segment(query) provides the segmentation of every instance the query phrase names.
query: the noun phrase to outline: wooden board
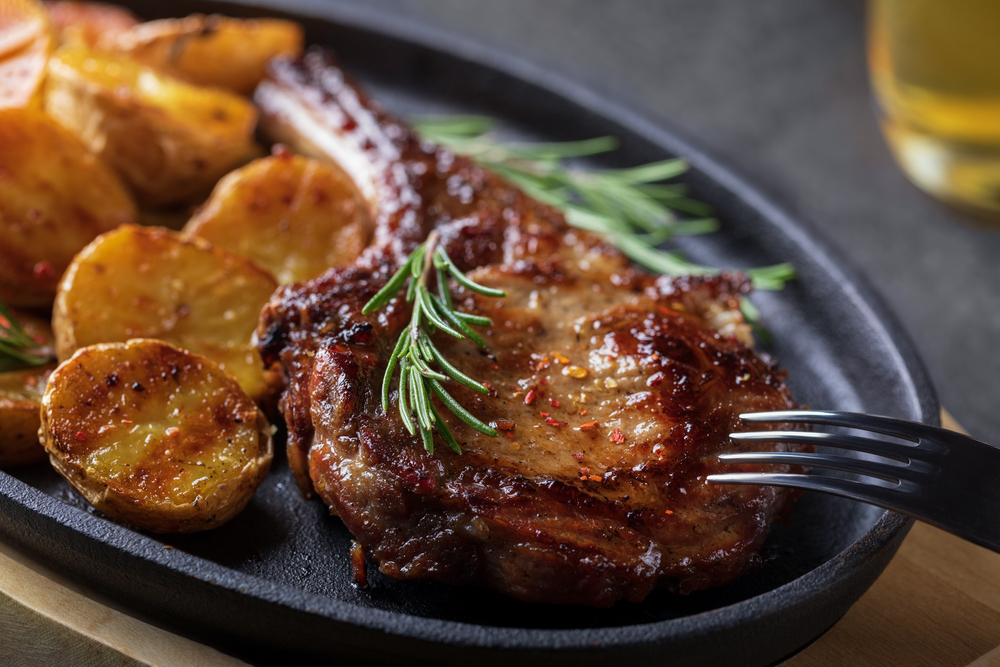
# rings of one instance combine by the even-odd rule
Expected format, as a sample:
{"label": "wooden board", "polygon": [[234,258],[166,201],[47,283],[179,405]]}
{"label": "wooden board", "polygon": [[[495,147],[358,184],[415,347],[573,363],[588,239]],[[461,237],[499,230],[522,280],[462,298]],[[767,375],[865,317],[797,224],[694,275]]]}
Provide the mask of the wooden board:
{"label": "wooden board", "polygon": [[[883,575],[837,625],[807,648],[784,663],[782,667],[826,667],[834,664],[855,667],[1000,667],[1000,555],[969,543],[933,527],[918,522]],[[234,666],[247,664],[173,632],[69,580],[0,542],[0,624],[4,635],[0,645],[0,665],[15,664],[29,667],[55,665],[161,665],[200,667],[204,665]],[[946,412],[941,420],[949,429],[962,430]]]}

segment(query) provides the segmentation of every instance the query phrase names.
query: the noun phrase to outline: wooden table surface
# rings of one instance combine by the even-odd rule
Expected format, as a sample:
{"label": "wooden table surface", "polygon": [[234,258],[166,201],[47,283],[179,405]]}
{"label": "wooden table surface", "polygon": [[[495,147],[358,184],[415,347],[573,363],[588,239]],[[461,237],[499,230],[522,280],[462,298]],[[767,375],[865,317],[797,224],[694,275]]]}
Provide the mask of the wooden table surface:
{"label": "wooden table surface", "polygon": [[[912,530],[886,571],[839,623],[805,650],[783,663],[782,667],[824,667],[828,666],[873,667],[1000,667],[1000,555],[973,545],[920,522]],[[0,542],[0,665],[36,666],[63,665],[163,665],[187,667],[242,665],[246,664],[186,637],[179,636],[48,569],[44,565]],[[942,421],[951,428],[960,429],[945,412]]]}

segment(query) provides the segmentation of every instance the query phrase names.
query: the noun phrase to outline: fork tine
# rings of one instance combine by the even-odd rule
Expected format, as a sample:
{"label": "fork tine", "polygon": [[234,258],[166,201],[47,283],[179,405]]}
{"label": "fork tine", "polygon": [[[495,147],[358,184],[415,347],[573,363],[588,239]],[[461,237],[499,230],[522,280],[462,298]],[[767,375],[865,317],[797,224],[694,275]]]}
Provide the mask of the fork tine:
{"label": "fork tine", "polygon": [[802,410],[743,413],[739,416],[744,421],[756,423],[777,422],[821,424],[872,431],[895,437],[917,442],[925,439],[937,442],[938,428],[915,422],[886,417],[846,412]]}
{"label": "fork tine", "polygon": [[737,442],[749,442],[769,444],[777,443],[800,444],[835,447],[874,454],[904,462],[910,461],[914,454],[921,452],[917,445],[891,442],[847,434],[833,434],[816,432],[786,431],[763,431],[761,432],[739,432],[730,434],[730,438]]}
{"label": "fork tine", "polygon": [[748,452],[740,453],[720,454],[719,461],[726,463],[770,464],[783,464],[825,469],[832,469],[874,477],[895,483],[901,481],[900,473],[905,473],[908,469],[908,465],[900,462],[874,462],[824,454],[792,452]]}
{"label": "fork tine", "polygon": [[889,488],[839,478],[801,474],[735,473],[708,475],[707,481],[715,484],[768,485],[797,488],[824,492],[861,501],[906,514],[914,513],[909,507],[908,499],[917,485],[904,482],[899,487]]}

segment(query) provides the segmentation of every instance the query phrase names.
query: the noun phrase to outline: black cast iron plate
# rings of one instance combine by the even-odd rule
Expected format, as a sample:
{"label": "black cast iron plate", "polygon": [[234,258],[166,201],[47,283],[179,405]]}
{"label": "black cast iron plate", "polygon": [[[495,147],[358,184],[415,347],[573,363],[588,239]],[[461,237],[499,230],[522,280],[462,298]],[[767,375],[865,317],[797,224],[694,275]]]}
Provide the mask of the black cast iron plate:
{"label": "black cast iron plate", "polygon": [[[621,603],[603,610],[522,604],[486,590],[449,588],[430,582],[399,582],[375,574],[370,591],[353,588],[347,554],[351,536],[320,504],[301,500],[282,456],[246,511],[223,528],[198,535],[172,537],[146,536],[97,516],[46,464],[0,476],[0,533],[54,566],[129,605],[256,663],[391,661],[453,663],[500,663],[515,659],[556,664],[594,663],[610,660],[667,665],[724,664],[767,665],[795,651],[831,626],[879,575],[896,551],[910,524],[904,517],[834,497],[806,494],[796,507],[790,526],[777,526],[763,551],[764,567],[724,587],[687,596],[655,593],[641,604]],[[936,423],[938,406],[926,375],[903,332],[869,287],[804,224],[792,219],[726,169],[675,135],[588,91],[518,60],[515,55],[490,51],[456,37],[366,10],[363,5],[273,0],[246,5],[217,2],[135,2],[129,3],[144,19],[211,11],[237,16],[285,15],[305,23],[309,42],[334,46],[348,68],[393,112],[477,112],[496,116],[510,136],[559,140],[611,134],[621,139],[621,150],[602,165],[633,165],[674,155],[687,156],[695,168],[686,178],[694,196],[715,206],[723,232],[684,240],[684,249],[697,261],[723,266],[749,266],[792,261],[801,278],[782,292],[754,295],[774,341],[769,350],[789,370],[789,383],[798,401],[815,407],[861,411]]]}

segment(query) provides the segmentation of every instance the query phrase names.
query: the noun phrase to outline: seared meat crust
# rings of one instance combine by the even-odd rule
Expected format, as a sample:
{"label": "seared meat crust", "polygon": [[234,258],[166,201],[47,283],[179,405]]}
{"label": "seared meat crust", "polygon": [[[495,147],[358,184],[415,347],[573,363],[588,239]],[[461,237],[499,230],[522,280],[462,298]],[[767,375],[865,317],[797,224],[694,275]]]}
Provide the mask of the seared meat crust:
{"label": "seared meat crust", "polygon": [[[294,143],[308,122],[329,128],[332,138],[324,150],[301,139],[296,148],[343,161],[370,203],[378,228],[375,241],[354,267],[332,270],[317,280],[280,289],[262,314],[258,333],[263,359],[283,365],[289,381],[282,407],[289,427],[288,456],[303,493],[314,489],[369,551],[385,575],[488,586],[523,600],[607,606],[622,598],[640,602],[656,585],[686,592],[726,583],[753,566],[771,522],[794,494],[774,487],[709,487],[704,477],[722,470],[717,454],[738,449],[727,434],[738,429],[740,412],[796,408],[779,370],[751,351],[737,301],[750,287],[742,275],[676,279],[644,274],[599,239],[568,227],[560,213],[529,198],[503,180],[438,147],[418,141],[406,127],[384,114],[345,78],[326,52],[313,52],[298,61],[277,64],[256,97],[271,135]],[[491,317],[494,326],[483,329],[487,350],[439,334],[435,343],[465,374],[490,381],[489,397],[452,384],[452,394],[483,421],[496,424],[500,437],[485,436],[441,410],[464,452],[457,456],[439,441],[432,456],[404,428],[397,411],[380,409],[380,382],[393,345],[410,318],[410,307],[400,298],[368,317],[360,311],[406,254],[436,228],[449,255],[479,283],[507,290],[507,297],[492,300],[451,285],[459,309]]]}

